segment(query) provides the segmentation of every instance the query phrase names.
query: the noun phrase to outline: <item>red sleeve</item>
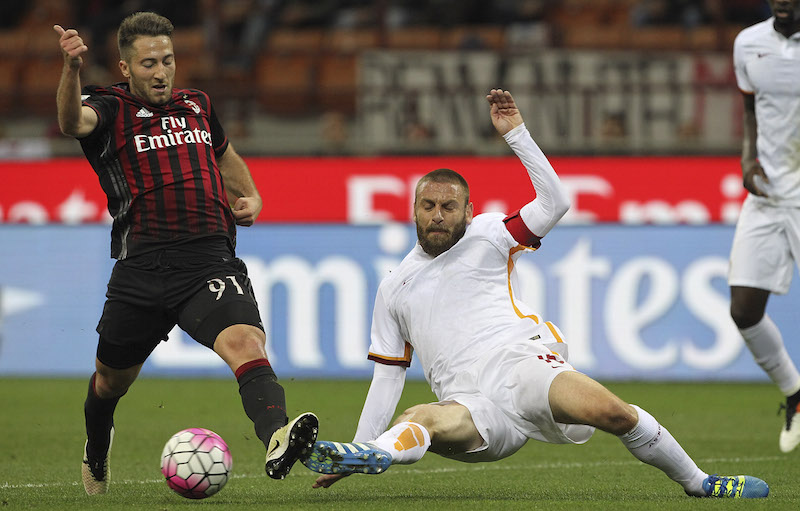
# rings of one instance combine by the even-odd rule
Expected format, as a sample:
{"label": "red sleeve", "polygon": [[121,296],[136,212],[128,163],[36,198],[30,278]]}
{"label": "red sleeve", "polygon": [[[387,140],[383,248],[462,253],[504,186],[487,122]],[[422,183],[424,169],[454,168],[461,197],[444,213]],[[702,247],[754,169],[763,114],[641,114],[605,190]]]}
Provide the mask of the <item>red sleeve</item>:
{"label": "red sleeve", "polygon": [[505,223],[506,228],[515,240],[522,245],[536,249],[540,247],[542,238],[531,232],[520,216],[520,210],[516,210],[504,218],[503,222]]}

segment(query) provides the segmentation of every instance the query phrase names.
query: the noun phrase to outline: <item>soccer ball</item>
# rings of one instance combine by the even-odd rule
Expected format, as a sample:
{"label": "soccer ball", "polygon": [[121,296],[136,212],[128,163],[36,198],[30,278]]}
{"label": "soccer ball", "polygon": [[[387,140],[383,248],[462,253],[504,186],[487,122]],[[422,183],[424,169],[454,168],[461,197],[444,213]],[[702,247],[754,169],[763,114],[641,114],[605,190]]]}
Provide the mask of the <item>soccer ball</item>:
{"label": "soccer ball", "polygon": [[178,432],[171,437],[163,449],[161,459],[161,470],[169,487],[183,497],[194,499],[202,499],[213,495],[220,491],[227,483],[232,466],[232,456],[226,443],[221,437],[212,431],[202,428],[190,428]]}

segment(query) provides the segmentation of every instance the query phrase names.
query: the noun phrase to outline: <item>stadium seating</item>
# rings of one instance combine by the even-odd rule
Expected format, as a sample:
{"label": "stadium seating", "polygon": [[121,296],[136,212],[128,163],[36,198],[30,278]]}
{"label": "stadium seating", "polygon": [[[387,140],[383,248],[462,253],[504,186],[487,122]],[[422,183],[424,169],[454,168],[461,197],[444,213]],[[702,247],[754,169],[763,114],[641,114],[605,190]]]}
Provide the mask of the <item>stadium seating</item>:
{"label": "stadium seating", "polygon": [[355,113],[356,101],[357,77],[357,56],[353,54],[343,54],[331,53],[323,56],[319,63],[318,98],[320,107],[324,110],[332,110],[350,114]]}
{"label": "stadium seating", "polygon": [[308,114],[315,106],[314,101],[316,67],[315,63],[316,57],[309,54],[275,53],[277,54],[263,54],[256,60],[255,78],[254,83],[258,90],[258,99],[263,108],[270,113],[290,115]]}
{"label": "stadium seating", "polygon": [[422,27],[412,27],[400,29],[388,30],[385,33],[385,47],[389,49],[437,50],[441,48],[442,32],[440,28],[428,26]]}
{"label": "stadium seating", "polygon": [[[535,51],[543,46],[567,49],[608,51],[632,49],[650,51],[730,52],[733,40],[742,27],[736,24],[702,24],[691,29],[676,25],[633,26],[631,15],[639,0],[563,0],[544,9],[541,19],[524,23],[440,26],[430,21],[402,27],[362,26],[348,28],[317,26],[297,27],[277,25],[269,32],[253,61],[253,67],[237,74],[226,71],[209,38],[207,25],[177,27],[172,35],[179,67],[175,84],[224,91],[230,95],[255,96],[264,112],[285,115],[333,109],[354,113],[360,55],[365,51],[377,48],[388,50],[484,50],[502,52]],[[62,12],[39,9],[36,19],[27,17],[19,27],[0,31],[0,106],[11,115],[28,112],[40,115],[52,115],[53,97],[60,68],[51,25]],[[115,34],[113,30],[103,42],[105,58],[89,54],[84,72],[102,82],[120,80]],[[92,35],[85,30],[81,34],[88,42]],[[42,13],[48,13],[53,19],[39,19]],[[103,72],[91,74],[90,65]],[[297,101],[289,102],[284,99],[291,94]],[[46,0],[48,6],[57,6],[58,2]],[[253,95],[252,84],[258,88]]]}
{"label": "stadium seating", "polygon": [[461,49],[470,48],[477,49],[502,50],[505,46],[505,32],[504,28],[500,26],[488,25],[480,26],[465,25],[458,26],[442,31],[442,38],[441,47],[444,49]]}
{"label": "stadium seating", "polygon": [[314,54],[321,50],[323,42],[323,31],[320,29],[300,29],[278,28],[270,33],[266,42],[265,51],[269,53],[305,53]]}
{"label": "stadium seating", "polygon": [[323,41],[323,47],[327,52],[344,53],[357,53],[365,49],[373,48],[379,46],[380,40],[380,34],[377,29],[369,28],[364,29],[332,29],[326,32]]}
{"label": "stadium seating", "polygon": [[208,37],[203,27],[194,27],[190,28],[176,28],[172,35],[173,48],[175,52],[177,68],[176,75],[176,83],[181,86],[195,86],[199,82],[204,82],[212,78],[214,74],[214,60],[207,43]]}

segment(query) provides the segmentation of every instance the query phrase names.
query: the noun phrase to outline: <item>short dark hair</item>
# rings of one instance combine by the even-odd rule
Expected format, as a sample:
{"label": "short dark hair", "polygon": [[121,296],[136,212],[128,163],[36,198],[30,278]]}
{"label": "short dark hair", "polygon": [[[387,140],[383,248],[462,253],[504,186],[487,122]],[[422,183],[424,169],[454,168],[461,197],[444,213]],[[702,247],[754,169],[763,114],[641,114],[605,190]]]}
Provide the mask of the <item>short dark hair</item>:
{"label": "short dark hair", "polygon": [[423,176],[418,182],[415,189],[415,197],[414,201],[416,204],[416,195],[422,185],[428,182],[446,183],[450,183],[458,185],[464,189],[466,197],[465,201],[465,205],[469,203],[470,197],[469,185],[463,176],[453,170],[445,168],[441,168],[432,171]]}
{"label": "short dark hair", "polygon": [[122,59],[128,61],[130,51],[136,38],[140,36],[159,36],[163,35],[171,37],[174,27],[170,20],[153,12],[137,12],[126,17],[120,25],[117,34],[119,52]]}

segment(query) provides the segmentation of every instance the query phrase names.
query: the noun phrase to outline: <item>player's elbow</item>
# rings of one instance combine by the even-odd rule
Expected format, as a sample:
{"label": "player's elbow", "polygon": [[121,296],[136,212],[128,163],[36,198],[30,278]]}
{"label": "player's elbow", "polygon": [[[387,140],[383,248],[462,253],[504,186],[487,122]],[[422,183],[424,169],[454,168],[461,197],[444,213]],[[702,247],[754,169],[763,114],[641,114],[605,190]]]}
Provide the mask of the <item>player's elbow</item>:
{"label": "player's elbow", "polygon": [[73,120],[59,118],[59,127],[62,134],[66,136],[77,138],[87,135],[89,133],[85,133],[86,129],[84,129],[80,121],[71,121]]}
{"label": "player's elbow", "polygon": [[58,122],[60,130],[64,135],[76,138],[82,138],[90,135],[98,124],[98,118],[96,114],[90,107],[84,106],[80,110],[76,111],[66,108],[59,107],[58,116]]}
{"label": "player's elbow", "polygon": [[75,137],[77,136],[78,128],[78,124],[61,119],[58,120],[59,128],[62,134],[66,136]]}
{"label": "player's elbow", "polygon": [[76,138],[80,138],[79,137],[78,131],[70,128],[62,128],[61,131],[62,134],[68,137]]}
{"label": "player's elbow", "polygon": [[88,125],[80,123],[74,124],[63,124],[59,124],[62,134],[67,136],[75,138],[83,138],[91,134],[94,128]]}
{"label": "player's elbow", "polygon": [[560,203],[556,206],[556,212],[557,216],[562,217],[568,212],[571,206],[570,202],[567,200],[566,202]]}
{"label": "player's elbow", "polygon": [[554,201],[554,215],[556,218],[560,218],[564,216],[569,210],[571,206],[571,202],[568,196],[564,193],[555,194]]}

